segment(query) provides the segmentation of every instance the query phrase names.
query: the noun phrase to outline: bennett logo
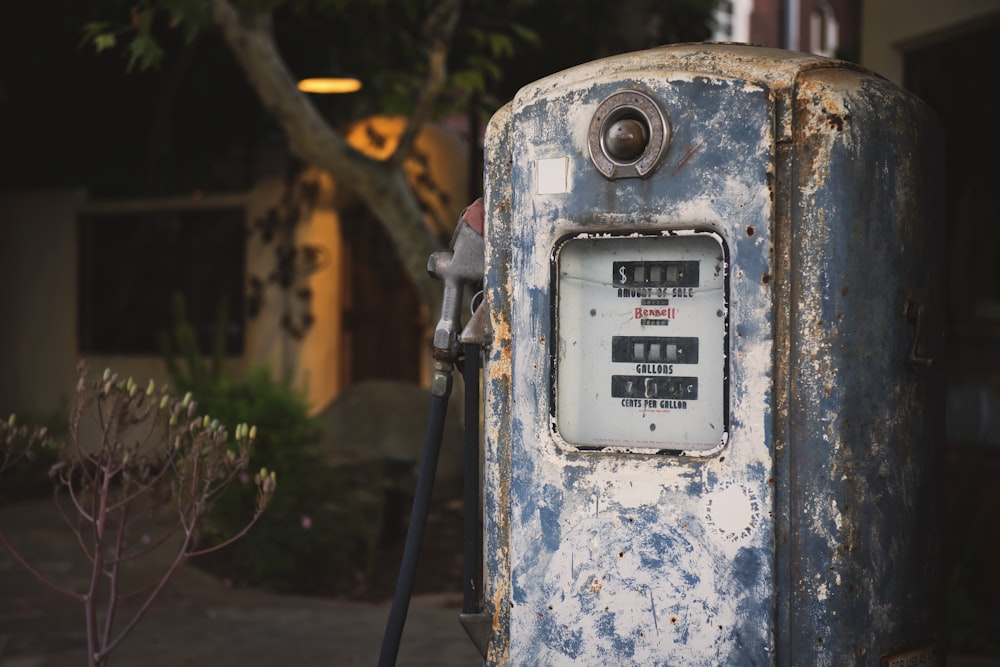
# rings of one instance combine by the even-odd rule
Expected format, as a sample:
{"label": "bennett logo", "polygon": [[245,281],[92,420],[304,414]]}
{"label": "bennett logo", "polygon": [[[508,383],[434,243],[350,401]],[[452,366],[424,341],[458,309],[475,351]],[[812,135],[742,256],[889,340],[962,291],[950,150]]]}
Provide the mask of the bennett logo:
{"label": "bennett logo", "polygon": [[671,319],[675,319],[675,308],[671,307],[665,308],[649,308],[635,307],[634,314],[635,319],[656,318]]}

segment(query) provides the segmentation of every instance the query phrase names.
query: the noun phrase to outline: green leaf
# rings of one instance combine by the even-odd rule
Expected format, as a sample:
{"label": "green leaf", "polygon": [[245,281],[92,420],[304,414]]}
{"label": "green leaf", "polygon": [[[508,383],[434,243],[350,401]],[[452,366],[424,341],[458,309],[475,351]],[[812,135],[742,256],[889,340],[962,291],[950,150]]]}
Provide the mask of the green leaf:
{"label": "green leaf", "polygon": [[149,9],[136,12],[137,23],[136,28],[140,35],[149,35],[155,15],[155,10]]}
{"label": "green leaf", "polygon": [[105,21],[95,21],[84,24],[81,30],[83,34],[80,45],[82,47],[96,41],[99,36],[106,34],[111,34],[111,24]]}
{"label": "green leaf", "polygon": [[477,28],[468,28],[465,33],[470,37],[471,37],[474,43],[478,47],[480,47],[486,43],[487,39],[487,35],[481,30]]}
{"label": "green leaf", "polygon": [[85,23],[82,27],[82,31],[87,38],[91,37],[95,34],[108,31],[110,27],[110,23],[106,21],[94,21]]}
{"label": "green leaf", "polygon": [[94,36],[93,41],[97,53],[112,49],[116,46],[116,36],[112,33],[105,33]]}
{"label": "green leaf", "polygon": [[164,53],[163,49],[153,37],[147,34],[138,34],[130,43],[128,47],[128,60],[127,71],[131,72],[137,64],[140,70],[145,70],[157,67],[163,59]]}
{"label": "green leaf", "polygon": [[541,40],[539,34],[535,31],[520,24],[516,23],[511,23],[509,27],[514,34],[521,40],[530,46],[541,47]]}
{"label": "green leaf", "polygon": [[451,77],[452,83],[468,93],[482,93],[486,90],[485,80],[482,73],[476,70],[467,69],[455,72]]}
{"label": "green leaf", "polygon": [[493,33],[489,35],[489,40],[491,52],[494,58],[511,57],[514,53],[514,45],[513,41],[508,35],[500,33]]}
{"label": "green leaf", "polygon": [[491,78],[496,81],[501,80],[503,75],[502,70],[497,63],[482,56],[473,56],[469,58],[469,65],[481,74],[484,79],[484,84],[487,77]]}

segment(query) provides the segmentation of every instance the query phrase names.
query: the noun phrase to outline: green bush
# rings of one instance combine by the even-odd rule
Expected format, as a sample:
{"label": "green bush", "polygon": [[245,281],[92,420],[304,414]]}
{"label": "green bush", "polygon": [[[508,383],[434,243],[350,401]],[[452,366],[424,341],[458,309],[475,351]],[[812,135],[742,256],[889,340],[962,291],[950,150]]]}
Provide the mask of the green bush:
{"label": "green bush", "polygon": [[[275,381],[268,370],[260,367],[240,383],[217,382],[215,387],[190,388],[203,411],[225,423],[247,422],[258,426],[259,435],[251,453],[251,471],[261,467],[277,471],[280,483],[267,511],[244,538],[209,560],[206,566],[238,583],[267,587],[281,592],[345,594],[361,575],[371,540],[369,529],[360,519],[356,499],[339,472],[320,462],[312,450],[323,435],[317,421],[309,416],[305,398],[286,381]],[[201,536],[207,546],[228,539],[238,528],[255,501],[254,486],[249,478],[242,484],[234,484],[214,505],[207,519],[208,530]]]}
{"label": "green bush", "polygon": [[[225,423],[247,423],[257,425],[259,434],[251,452],[250,471],[264,467],[277,472],[279,485],[266,512],[242,540],[195,563],[239,585],[253,585],[283,592],[335,595],[352,593],[364,576],[377,526],[363,517],[366,483],[352,475],[351,480],[318,459],[315,449],[323,434],[319,421],[309,416],[305,394],[295,389],[289,376],[276,380],[268,368],[257,368],[239,382],[224,376],[219,345],[211,364],[202,359],[179,303],[173,339],[164,339],[167,364],[174,383],[181,391],[191,391],[200,412]],[[218,498],[207,517],[201,540],[205,547],[225,541],[239,529],[256,501],[252,473],[242,484],[237,482]],[[183,362],[179,362],[173,346],[179,349]]]}

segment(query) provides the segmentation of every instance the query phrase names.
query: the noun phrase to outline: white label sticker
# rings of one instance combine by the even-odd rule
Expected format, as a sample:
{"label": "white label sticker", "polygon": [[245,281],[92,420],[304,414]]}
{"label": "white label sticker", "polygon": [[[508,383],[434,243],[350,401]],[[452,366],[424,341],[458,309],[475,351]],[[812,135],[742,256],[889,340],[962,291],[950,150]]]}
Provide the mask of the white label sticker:
{"label": "white label sticker", "polygon": [[537,161],[537,187],[538,194],[556,194],[568,192],[568,157],[541,159]]}

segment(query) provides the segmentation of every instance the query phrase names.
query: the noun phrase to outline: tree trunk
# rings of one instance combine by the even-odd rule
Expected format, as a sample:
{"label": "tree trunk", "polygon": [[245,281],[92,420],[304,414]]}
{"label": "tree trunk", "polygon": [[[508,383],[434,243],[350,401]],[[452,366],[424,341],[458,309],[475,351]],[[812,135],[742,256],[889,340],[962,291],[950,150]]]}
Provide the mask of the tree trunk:
{"label": "tree trunk", "polygon": [[329,172],[337,184],[355,191],[380,221],[396,247],[400,261],[429,311],[429,320],[434,323],[440,313],[441,284],[427,273],[429,255],[440,247],[425,221],[400,160],[381,161],[373,160],[351,147],[324,119],[305,94],[300,92],[277,50],[271,29],[270,15],[262,12],[239,11],[227,0],[212,0],[212,14],[215,22],[260,99],[284,131],[292,151],[305,161]]}

